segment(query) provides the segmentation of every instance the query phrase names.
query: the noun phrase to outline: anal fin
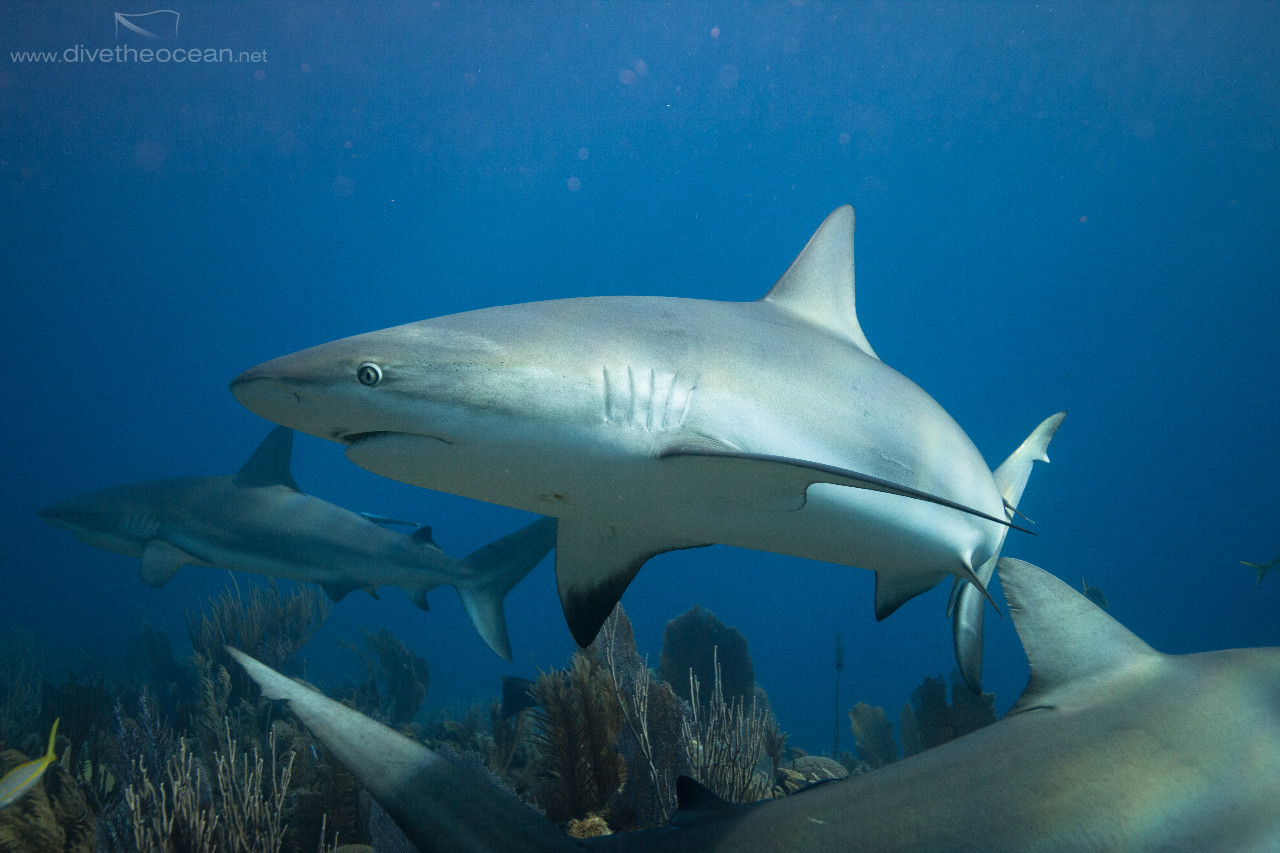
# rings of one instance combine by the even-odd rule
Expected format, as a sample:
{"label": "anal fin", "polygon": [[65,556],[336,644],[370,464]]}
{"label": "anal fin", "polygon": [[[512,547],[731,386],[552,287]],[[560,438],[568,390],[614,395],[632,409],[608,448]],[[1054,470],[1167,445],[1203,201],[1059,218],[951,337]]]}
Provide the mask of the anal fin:
{"label": "anal fin", "polygon": [[702,546],[709,543],[665,540],[649,531],[628,528],[595,520],[590,521],[561,518],[558,523],[555,555],[557,583],[563,611],[571,633],[578,644],[584,647],[590,644],[643,564],[651,557],[669,551]]}
{"label": "anal fin", "polygon": [[878,621],[885,619],[899,608],[902,604],[918,595],[931,589],[947,576],[947,572],[932,572],[905,574],[900,572],[886,571],[876,571],[875,614]]}

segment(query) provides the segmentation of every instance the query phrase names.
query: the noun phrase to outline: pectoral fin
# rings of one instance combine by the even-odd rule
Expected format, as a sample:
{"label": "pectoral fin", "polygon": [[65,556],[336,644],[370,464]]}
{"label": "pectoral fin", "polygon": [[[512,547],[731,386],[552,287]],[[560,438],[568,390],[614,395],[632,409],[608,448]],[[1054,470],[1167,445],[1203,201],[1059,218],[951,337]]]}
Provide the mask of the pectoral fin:
{"label": "pectoral fin", "polygon": [[703,546],[709,543],[663,540],[648,531],[630,529],[597,521],[582,521],[561,518],[558,523],[555,558],[558,589],[566,621],[576,642],[584,647],[591,643],[641,566],[651,557],[667,551]]}
{"label": "pectoral fin", "polygon": [[835,466],[788,457],[750,453],[705,442],[676,444],[662,451],[658,457],[674,464],[705,467],[705,473],[691,473],[702,482],[724,481],[726,496],[742,502],[756,497],[761,502],[776,504],[779,509],[798,509],[804,505],[806,489],[814,483],[825,483],[871,490],[925,501],[960,511],[1004,526],[1026,531],[1008,521],[929,493],[874,476]]}
{"label": "pectoral fin", "polygon": [[140,568],[140,578],[151,587],[161,587],[169,581],[183,565],[201,565],[205,562],[197,558],[167,541],[158,539],[148,542],[143,551]]}

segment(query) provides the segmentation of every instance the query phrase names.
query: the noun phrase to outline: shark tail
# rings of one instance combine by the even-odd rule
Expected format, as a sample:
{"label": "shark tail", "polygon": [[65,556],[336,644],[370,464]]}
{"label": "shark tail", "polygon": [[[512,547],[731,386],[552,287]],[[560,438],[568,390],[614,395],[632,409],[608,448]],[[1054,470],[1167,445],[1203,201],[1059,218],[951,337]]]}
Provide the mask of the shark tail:
{"label": "shark tail", "polygon": [[453,584],[474,627],[491,649],[509,662],[512,657],[503,604],[506,595],[555,545],[557,525],[555,518],[542,518],[523,528],[475,551],[461,561],[466,579]]}
{"label": "shark tail", "polygon": [[[984,596],[988,598],[987,588],[995,572],[1000,554],[998,550],[976,570],[976,578],[980,585],[958,579],[953,585],[948,607],[953,623],[953,638],[958,668],[970,690],[976,694],[982,693],[981,674],[983,650]],[[994,472],[994,478],[1005,504],[1007,517],[1013,518],[1035,461],[1048,462],[1047,447],[1066,415],[1065,411],[1051,416],[1040,423],[1022,443]]]}
{"label": "shark tail", "polygon": [[384,808],[421,851],[571,851],[577,848],[567,835],[513,795],[505,792],[483,776],[301,683],[292,680],[229,645],[225,649],[240,663],[268,699],[283,700],[312,733]]}

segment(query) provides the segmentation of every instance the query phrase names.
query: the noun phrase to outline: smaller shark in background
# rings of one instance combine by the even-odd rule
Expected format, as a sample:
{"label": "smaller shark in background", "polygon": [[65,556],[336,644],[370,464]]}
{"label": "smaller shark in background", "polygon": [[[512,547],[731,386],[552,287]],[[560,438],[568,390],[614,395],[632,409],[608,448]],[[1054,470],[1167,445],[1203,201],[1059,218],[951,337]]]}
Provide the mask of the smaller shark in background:
{"label": "smaller shark in background", "polygon": [[1280,851],[1280,648],[1237,649],[1179,656],[1157,652],[1073,588],[1033,565],[1005,558],[998,569],[1015,626],[1030,662],[1030,681],[1015,706],[1000,722],[872,772],[817,785],[782,799],[732,806],[688,778],[679,779],[680,811],[670,826],[576,842],[522,802],[432,750],[230,648],[268,698],[281,699],[361,782],[421,850],[516,851],[587,850],[686,853],[757,851],[817,853],[980,850],[989,853],[1091,853],[1095,851]]}
{"label": "smaller shark in background", "polygon": [[291,475],[292,430],[280,426],[271,432],[237,474],[229,476],[165,479],[113,486],[39,509],[37,517],[90,545],[141,559],[140,577],[151,586],[161,587],[184,565],[209,566],[319,584],[335,602],[357,588],[372,593],[380,586],[400,586],[420,608],[427,609],[426,592],[443,583],[455,587],[473,625],[492,650],[509,661],[512,653],[503,608],[504,596],[554,547],[556,520],[545,517],[458,560],[448,555],[432,541],[430,527],[421,527],[410,535],[390,531],[369,518],[300,492]]}
{"label": "smaller shark in background", "polygon": [[1238,561],[1242,564],[1253,568],[1257,573],[1257,581],[1256,585],[1260,587],[1263,577],[1270,571],[1276,569],[1280,569],[1280,555],[1270,562],[1261,564],[1245,561]]}

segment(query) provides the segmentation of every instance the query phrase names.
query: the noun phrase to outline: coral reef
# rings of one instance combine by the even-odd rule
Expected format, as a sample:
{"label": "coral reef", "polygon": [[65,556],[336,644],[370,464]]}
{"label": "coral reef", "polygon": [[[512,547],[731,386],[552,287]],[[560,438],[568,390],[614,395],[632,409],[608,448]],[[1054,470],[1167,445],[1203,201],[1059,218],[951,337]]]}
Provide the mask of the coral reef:
{"label": "coral reef", "polygon": [[130,786],[141,786],[144,777],[156,779],[161,778],[173,753],[174,736],[152,695],[145,684],[140,688],[136,701],[136,716],[131,716],[126,712],[123,700],[117,697],[113,711],[114,723],[112,732],[115,746],[115,758],[111,771],[115,779],[111,797],[99,805],[99,816],[97,828],[98,848],[103,853],[135,853],[137,849],[131,814],[124,800],[124,791]]}
{"label": "coral reef", "polygon": [[173,655],[171,641],[167,632],[144,623],[141,627],[140,639],[147,667],[150,683],[157,686],[160,690],[172,703],[171,711],[176,709],[176,703],[190,701],[195,691],[194,675],[190,668],[178,662]]}
{"label": "coral reef", "polygon": [[[344,847],[368,841],[368,799],[350,774],[298,726],[273,718],[276,708],[253,690],[237,696],[232,669],[217,662],[222,638],[247,638],[280,659],[290,657],[314,630],[326,609],[314,592],[281,594],[273,588],[254,591],[246,598],[226,593],[198,615],[187,613],[196,651],[188,668],[176,664],[163,633],[144,629],[143,682],[120,685],[104,680],[72,680],[56,687],[43,682],[33,639],[24,633],[8,631],[0,639],[0,717],[9,721],[30,719],[29,728],[60,715],[59,762],[49,766],[40,784],[0,814],[0,853],[159,853],[312,853],[325,825],[333,849],[340,833]],[[388,635],[375,637],[375,655],[392,662],[399,643]],[[180,710],[171,717],[186,723],[179,731],[167,724],[162,701],[153,685]],[[9,745],[42,746],[29,732],[14,731]],[[388,709],[401,714],[419,706],[412,699],[388,700]],[[22,763],[22,753],[0,753],[0,762]],[[199,684],[198,692],[174,689],[176,683]],[[520,740],[513,722],[507,739]]]}
{"label": "coral reef", "polygon": [[296,585],[287,593],[282,593],[273,579],[266,587],[254,584],[246,601],[236,584],[233,590],[226,587],[218,597],[203,600],[198,611],[186,610],[186,620],[193,651],[198,661],[196,669],[215,674],[220,666],[229,672],[232,683],[232,696],[237,699],[249,695],[249,680],[227,655],[223,646],[231,645],[279,671],[287,671],[289,662],[322,624],[332,608],[326,598],[313,585]]}
{"label": "coral reef", "polygon": [[36,730],[41,706],[41,688],[43,681],[43,665],[36,651],[34,634],[23,628],[15,626],[0,627],[0,745],[21,746],[20,739]]}
{"label": "coral reef", "polygon": [[[0,853],[161,853],[412,853],[408,841],[341,764],[280,706],[262,698],[224,654],[224,642],[244,646],[277,668],[286,668],[325,618],[327,603],[310,587],[284,593],[273,584],[246,591],[229,588],[186,615],[193,648],[189,666],[177,663],[164,633],[143,627],[143,682],[71,681],[56,688],[43,682],[33,641],[18,631],[0,635],[0,722],[27,751],[40,746],[30,733],[60,714],[62,718],[61,763],[51,766],[41,785],[0,816]],[[899,757],[885,711],[860,703],[847,713],[858,759],[844,751],[839,761],[790,748],[755,677],[745,637],[697,606],[665,626],[660,679],[639,652],[627,614],[618,606],[589,648],[574,655],[565,669],[541,674],[537,682],[505,677],[501,697],[420,714],[430,683],[430,667],[387,629],[363,630],[363,647],[338,643],[359,656],[365,674],[354,683],[330,688],[331,694],[428,745],[463,771],[532,802],[577,838],[666,824],[676,811],[676,779],[688,774],[731,803],[787,796],[810,785],[882,765]],[[903,712],[902,732],[908,755],[994,721],[991,698],[956,689],[954,674],[950,705],[942,679],[925,679]],[[839,636],[835,646],[836,703],[845,659]],[[21,762],[23,755],[9,751],[0,761]]]}
{"label": "coral reef", "polygon": [[941,744],[995,722],[994,694],[985,693],[977,696],[966,688],[958,671],[953,670],[951,681],[951,705],[946,702],[946,687],[942,677],[928,677],[913,691],[910,702],[904,704],[900,720],[903,756],[909,756]]}
{"label": "coral reef", "polygon": [[512,717],[526,709],[535,706],[528,691],[534,686],[534,682],[522,677],[503,675],[501,679],[501,712],[504,717]]}
{"label": "coral reef", "polygon": [[531,691],[539,706],[534,712],[535,729],[533,738],[539,749],[545,777],[535,790],[536,799],[551,820],[560,823],[604,810],[613,794],[624,784],[626,767],[622,756],[612,745],[623,723],[612,676],[594,657],[579,651],[574,654],[567,671],[556,671],[542,674]]}
{"label": "coral reef", "polygon": [[283,593],[273,579],[267,586],[253,585],[247,597],[242,596],[238,584],[224,589],[218,597],[202,600],[199,611],[187,610],[185,616],[193,651],[191,661],[195,671],[196,699],[191,715],[200,755],[210,760],[218,749],[225,721],[229,721],[232,736],[240,742],[262,751],[270,724],[271,705],[258,698],[257,691],[242,669],[229,658],[224,646],[231,645],[282,671],[288,671],[290,662],[325,620],[331,606],[314,585],[296,585]]}
{"label": "coral reef", "polygon": [[[93,853],[96,847],[95,828],[96,816],[76,779],[56,762],[49,766],[39,783],[16,802],[0,811],[0,853]],[[0,775],[28,760],[27,756],[12,749],[0,753]]]}
{"label": "coral reef", "polygon": [[[288,848],[306,853],[315,848],[315,838],[341,838],[344,844],[354,844],[369,840],[369,798],[356,779],[322,744],[312,743],[304,728],[290,724],[275,724],[282,738],[298,744],[294,752],[294,789],[292,806],[289,810]],[[306,840],[312,840],[309,848]]]}
{"label": "coral reef", "polygon": [[396,727],[403,726],[413,719],[426,697],[430,681],[430,669],[427,661],[413,653],[397,638],[383,627],[376,633],[363,630],[367,652],[349,643],[339,643],[342,647],[356,654],[364,665],[367,677],[365,682],[357,687],[351,698],[359,710]]}
{"label": "coral reef", "polygon": [[675,780],[679,775],[692,773],[683,734],[689,707],[681,702],[669,684],[655,679],[638,653],[631,624],[621,605],[617,605],[589,649],[608,669],[613,679],[624,725],[615,744],[629,768],[626,783],[609,804],[615,827],[628,829],[667,823],[676,810]]}
{"label": "coral reef", "polygon": [[114,725],[111,695],[103,678],[87,682],[72,680],[57,688],[47,687],[44,718],[60,718],[62,735],[67,744],[61,753],[60,763],[74,776],[94,813],[101,811],[119,796],[114,768],[117,747],[110,733]]}
{"label": "coral reef", "polygon": [[284,837],[284,808],[292,767],[292,755],[281,764],[277,759],[275,735],[270,738],[270,768],[255,748],[252,759],[239,751],[228,730],[228,750],[217,755],[215,779],[211,779],[184,740],[167,763],[163,779],[153,781],[143,767],[139,768],[140,782],[125,788],[125,798],[131,818],[138,853],[168,853],[175,850],[196,853],[279,853]]}
{"label": "coral reef", "polygon": [[819,782],[846,778],[850,773],[841,763],[825,756],[798,755],[793,761],[779,769],[775,775],[772,788],[768,795],[775,799],[790,795]]}
{"label": "coral reef", "polygon": [[[781,742],[785,740],[770,712],[753,700],[748,712],[741,696],[726,701],[718,658],[713,648],[713,687],[709,700],[702,702],[700,682],[691,669],[688,675],[692,718],[685,721],[684,735],[693,777],[724,799],[733,802],[749,802],[763,798],[769,790],[779,768],[773,757],[782,755]],[[761,757],[767,757],[772,765],[767,773],[757,773]]]}
{"label": "coral reef", "polygon": [[568,827],[568,833],[572,838],[579,839],[605,836],[613,834],[608,824],[602,816],[591,814],[584,818],[570,820]]}
{"label": "coral reef", "polygon": [[688,692],[690,670],[701,684],[710,684],[716,678],[715,667],[718,659],[723,692],[727,702],[738,700],[750,704],[755,694],[755,674],[746,639],[738,630],[723,623],[710,611],[696,605],[690,610],[670,621],[664,629],[659,668],[660,678],[670,684],[685,702],[692,701]]}
{"label": "coral reef", "polygon": [[512,716],[507,716],[503,710],[503,704],[494,698],[490,703],[490,735],[483,751],[486,764],[494,773],[504,776],[510,773],[519,750],[530,730],[531,715],[526,709]]}
{"label": "coral reef", "polygon": [[892,726],[883,708],[860,702],[847,712],[858,758],[872,769],[899,760],[899,747],[894,739]]}

